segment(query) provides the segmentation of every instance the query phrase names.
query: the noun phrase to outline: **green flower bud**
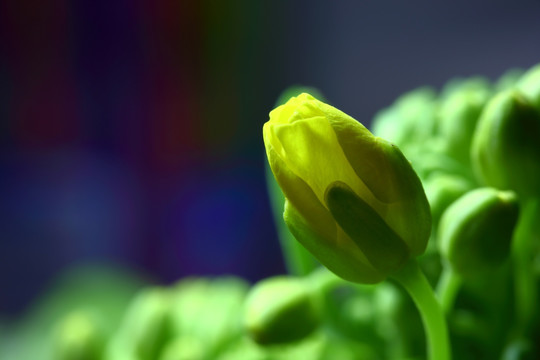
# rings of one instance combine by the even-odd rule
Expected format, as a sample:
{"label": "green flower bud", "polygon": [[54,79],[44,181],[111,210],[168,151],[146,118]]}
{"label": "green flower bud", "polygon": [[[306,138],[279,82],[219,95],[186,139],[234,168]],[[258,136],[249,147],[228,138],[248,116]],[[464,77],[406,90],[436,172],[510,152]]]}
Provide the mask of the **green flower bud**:
{"label": "green flower bud", "polygon": [[540,137],[540,112],[531,105],[523,95],[515,91],[506,91],[494,97],[488,104],[481,117],[475,133],[471,152],[472,166],[477,176],[484,184],[501,189],[514,190],[522,197],[538,194],[540,179],[540,147],[537,142]]}
{"label": "green flower bud", "polygon": [[520,80],[524,73],[524,69],[514,68],[508,70],[501,75],[497,80],[495,84],[495,91],[498,92],[507,90],[513,88]]}
{"label": "green flower bud", "polygon": [[432,215],[433,223],[438,224],[440,218],[448,206],[468,191],[472,189],[473,185],[463,177],[452,174],[438,173],[429,177],[425,184],[425,191],[430,204]]}
{"label": "green flower bud", "polygon": [[174,336],[183,338],[187,337],[197,339],[203,346],[205,358],[215,358],[215,353],[228,343],[235,340],[243,334],[241,319],[246,295],[248,291],[248,285],[244,280],[234,277],[219,277],[214,279],[200,278],[192,278],[184,279],[176,285],[171,298],[173,305],[171,309],[171,317]]}
{"label": "green flower bud", "polygon": [[205,349],[205,345],[201,343],[198,339],[191,337],[179,337],[168,343],[166,345],[161,353],[160,360],[204,360],[206,352]]}
{"label": "green flower bud", "polygon": [[517,198],[513,192],[507,191],[501,191],[491,188],[479,188],[465,194],[448,207],[441,219],[439,230],[439,243],[441,254],[448,260],[454,271],[461,275],[469,275],[490,270],[504,262],[509,256],[512,237],[518,218],[519,210]]}
{"label": "green flower bud", "polygon": [[264,345],[294,342],[308,336],[320,323],[320,307],[306,282],[302,278],[286,277],[275,277],[261,281],[253,287],[246,301],[246,308],[244,320],[245,328],[252,339],[256,342]]}
{"label": "green flower bud", "polygon": [[104,343],[103,335],[96,321],[92,315],[84,311],[73,311],[64,317],[58,326],[55,336],[55,344],[54,359],[59,360],[98,360],[102,359]]}
{"label": "green flower bud", "polygon": [[247,337],[241,337],[234,342],[230,344],[217,355],[215,359],[218,360],[269,360],[270,358],[267,353],[267,348],[259,346]]}
{"label": "green flower bud", "polygon": [[286,198],[284,218],[293,235],[324,265],[344,279],[361,283],[377,283],[402,266],[410,257],[422,254],[425,250],[431,227],[430,209],[420,181],[407,160],[396,146],[371,134],[366,128],[348,115],[306,94],[302,94],[272,111],[263,131],[267,155],[272,171]]}
{"label": "green flower bud", "polygon": [[490,94],[488,91],[482,91],[465,87],[461,90],[456,90],[443,101],[439,114],[439,131],[445,141],[446,149],[446,153],[468,166],[470,159],[470,146],[476,125],[481,112]]}
{"label": "green flower bud", "polygon": [[446,144],[444,138],[437,136],[414,147],[409,147],[407,157],[411,160],[411,164],[422,181],[424,183],[437,174],[441,173],[452,174],[466,178],[472,178],[471,170],[461,162],[445,153],[446,149]]}
{"label": "green flower bud", "polygon": [[163,348],[169,339],[171,335],[169,314],[170,304],[170,294],[166,289],[158,288],[150,288],[142,291],[137,295],[130,306],[127,310],[121,326],[111,344],[109,351],[110,358],[114,360],[114,354],[122,353],[131,355],[138,360],[149,360],[158,359]]}
{"label": "green flower bud", "polygon": [[531,102],[540,111],[540,64],[537,65],[528,70],[519,80],[516,85],[516,86]]}
{"label": "green flower bud", "polygon": [[372,123],[373,133],[396,144],[403,149],[407,149],[410,145],[415,146],[420,142],[430,138],[435,133],[436,125],[435,117],[437,106],[435,101],[436,95],[433,89],[426,87],[422,87],[409,92],[399,97],[392,106],[377,113]]}
{"label": "green flower bud", "polygon": [[481,93],[488,96],[491,92],[491,86],[489,81],[487,78],[480,76],[474,76],[472,77],[462,78],[458,77],[450,80],[446,83],[441,91],[440,98],[444,100],[455,95],[460,92],[472,92]]}

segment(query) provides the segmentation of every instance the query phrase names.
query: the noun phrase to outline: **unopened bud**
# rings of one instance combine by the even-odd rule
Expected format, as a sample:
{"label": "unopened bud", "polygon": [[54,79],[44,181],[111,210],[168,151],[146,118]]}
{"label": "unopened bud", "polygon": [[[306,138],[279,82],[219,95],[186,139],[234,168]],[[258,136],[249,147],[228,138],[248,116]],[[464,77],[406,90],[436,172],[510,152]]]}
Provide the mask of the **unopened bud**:
{"label": "unopened bud", "polygon": [[284,277],[267,278],[255,285],[248,296],[246,303],[246,308],[244,320],[245,328],[252,339],[256,342],[264,345],[288,343],[299,340],[307,336],[320,324],[320,306],[308,285],[302,278]]}
{"label": "unopened bud", "polygon": [[446,210],[441,219],[439,229],[439,244],[442,255],[448,260],[454,271],[461,275],[470,275],[492,269],[503,263],[509,257],[512,237],[518,218],[519,210],[517,198],[513,192],[501,191],[491,188],[480,188],[468,192],[457,200]]}

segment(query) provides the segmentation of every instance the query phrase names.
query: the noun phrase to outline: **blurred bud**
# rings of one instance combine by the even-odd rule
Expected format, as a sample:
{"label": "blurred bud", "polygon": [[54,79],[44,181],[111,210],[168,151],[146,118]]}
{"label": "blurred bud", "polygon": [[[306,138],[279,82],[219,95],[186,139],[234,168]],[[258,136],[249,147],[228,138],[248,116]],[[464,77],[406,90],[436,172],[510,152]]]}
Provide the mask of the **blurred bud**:
{"label": "blurred bud", "polygon": [[445,140],[446,149],[445,153],[453,157],[462,163],[468,165],[470,161],[470,148],[473,135],[481,112],[490,94],[487,88],[468,87],[464,86],[458,90],[453,91],[450,95],[446,97],[442,103],[439,115],[439,132]]}
{"label": "blurred bud", "polygon": [[202,278],[188,278],[181,281],[174,287],[171,299],[172,304],[171,311],[171,316],[173,332],[175,337],[190,338],[198,340],[200,344],[204,344],[204,358],[215,358],[215,353],[230,342],[234,341],[243,334],[241,319],[246,295],[248,291],[248,285],[244,280],[234,277],[219,277],[214,279]]}
{"label": "blurred bud", "polygon": [[506,91],[494,97],[488,104],[481,117],[475,133],[471,154],[473,168],[477,176],[484,184],[501,189],[516,191],[521,196],[537,195],[539,191],[540,175],[540,147],[537,142],[540,137],[540,112],[531,105],[524,96],[515,91]]}
{"label": "blurred bud", "polygon": [[531,102],[540,111],[540,64],[538,64],[527,71],[526,71],[516,84],[516,86]]}
{"label": "blurred bud", "polygon": [[160,360],[202,360],[206,359],[205,354],[204,345],[198,339],[191,337],[179,337],[168,343],[166,345],[161,353]]}
{"label": "blurred bud", "polygon": [[55,349],[54,360],[98,360],[102,359],[104,340],[103,335],[96,323],[95,318],[85,311],[73,311],[64,317],[58,326],[56,334]]}
{"label": "blurred bud", "polygon": [[371,134],[365,127],[344,113],[306,94],[302,94],[272,111],[269,120],[264,126],[264,139],[270,167],[287,200],[284,218],[291,232],[317,259],[336,274],[347,280],[362,283],[375,283],[381,281],[390,273],[398,269],[410,258],[424,252],[431,227],[430,211],[424,191],[418,177],[407,160],[396,146]]}
{"label": "blurred bud", "polygon": [[444,86],[441,91],[440,98],[443,100],[453,96],[458,93],[463,92],[470,92],[481,93],[485,95],[489,95],[492,91],[489,79],[481,76],[474,76],[472,77],[463,78],[457,77],[452,79],[446,82]]}
{"label": "blurred bud", "polygon": [[435,101],[436,95],[433,89],[426,87],[422,87],[409,92],[399,97],[392,106],[377,113],[374,118],[372,124],[373,133],[378,136],[394,143],[402,148],[408,156],[408,147],[417,145],[418,143],[428,139],[434,135],[436,124],[435,117],[437,106]]}
{"label": "blurred bud", "polygon": [[229,345],[225,348],[216,356],[215,360],[267,360],[270,358],[267,353],[267,348],[261,347],[252,341],[247,337],[243,336],[238,339]]}
{"label": "blurred bud", "polygon": [[299,340],[307,336],[320,324],[320,307],[303,278],[283,277],[285,276],[266,279],[256,284],[248,295],[244,319],[245,328],[250,336],[255,342],[265,345],[287,343]]}
{"label": "blurred bud", "polygon": [[468,192],[457,200],[446,210],[441,219],[439,230],[439,244],[442,255],[448,260],[454,271],[461,275],[469,275],[493,269],[503,263],[509,256],[512,237],[518,218],[519,212],[518,202],[514,193],[509,191],[501,191],[491,188],[480,188]]}
{"label": "blurred bud", "polygon": [[166,289],[158,288],[150,288],[142,291],[137,295],[127,310],[121,326],[116,335],[117,337],[111,346],[120,347],[112,351],[116,353],[124,353],[131,354],[139,360],[151,360],[158,359],[161,352],[164,346],[170,337],[169,300],[169,294]]}
{"label": "blurred bud", "polygon": [[468,191],[473,187],[471,183],[463,177],[452,174],[443,173],[439,172],[429,177],[425,184],[425,191],[430,204],[432,215],[433,223],[438,224],[441,216],[447,207],[457,199]]}
{"label": "blurred bud", "polygon": [[515,87],[522,77],[524,73],[524,69],[514,68],[508,70],[501,75],[497,80],[495,84],[495,92],[504,91]]}
{"label": "blurred bud", "polygon": [[467,179],[472,178],[471,169],[456,159],[446,154],[446,140],[440,136],[437,136],[422,143],[408,149],[408,157],[411,161],[411,164],[422,181],[424,183],[433,176],[440,173],[453,174]]}

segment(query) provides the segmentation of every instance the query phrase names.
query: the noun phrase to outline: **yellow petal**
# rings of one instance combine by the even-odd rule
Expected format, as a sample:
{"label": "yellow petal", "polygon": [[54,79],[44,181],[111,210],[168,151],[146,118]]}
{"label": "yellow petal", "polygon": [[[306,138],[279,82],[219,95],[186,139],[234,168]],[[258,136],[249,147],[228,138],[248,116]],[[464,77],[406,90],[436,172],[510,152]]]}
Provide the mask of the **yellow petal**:
{"label": "yellow petal", "polygon": [[336,274],[346,280],[366,284],[373,284],[382,281],[385,277],[370,265],[363,254],[354,243],[339,227],[338,232],[339,245],[328,243],[327,239],[322,238],[320,234],[311,227],[288,200],[285,205],[284,219],[295,238],[319,260],[323,265]]}
{"label": "yellow petal", "polygon": [[[331,122],[340,145],[355,172],[378,201],[372,201],[370,204],[395,232],[400,235],[411,250],[412,255],[417,255],[424,252],[431,229],[431,218],[429,206],[421,182],[409,162],[397,147],[383,139],[373,136],[358,122],[353,123],[342,118],[333,118]],[[351,184],[347,184],[352,188]]]}
{"label": "yellow petal", "polygon": [[328,241],[332,241],[336,235],[336,225],[328,210],[324,207],[308,184],[288,168],[280,157],[276,153],[270,143],[266,143],[268,160],[273,173],[286,198],[299,210],[304,214],[307,222]]}
{"label": "yellow petal", "polygon": [[284,162],[286,166],[309,185],[321,203],[324,204],[324,194],[327,187],[334,182],[339,181],[349,184],[361,197],[367,197],[366,201],[371,202],[372,198],[365,186],[355,173],[346,158],[329,123],[325,117],[319,116],[304,120],[296,120],[293,124],[283,125],[278,125],[271,127],[272,135],[271,142],[278,155]]}

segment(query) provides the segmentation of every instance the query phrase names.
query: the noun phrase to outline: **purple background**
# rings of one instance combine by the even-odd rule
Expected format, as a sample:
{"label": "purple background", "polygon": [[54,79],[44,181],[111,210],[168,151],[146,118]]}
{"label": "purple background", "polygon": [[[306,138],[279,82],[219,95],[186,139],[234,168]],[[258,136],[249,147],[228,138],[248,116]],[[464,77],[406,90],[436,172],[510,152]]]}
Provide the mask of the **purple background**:
{"label": "purple background", "polygon": [[291,84],[317,86],[331,103],[368,125],[375,111],[390,104],[400,93],[425,84],[439,87],[451,77],[481,74],[494,78],[510,67],[528,67],[540,61],[540,3],[536,1],[368,1],[153,1],[53,0],[32,2],[9,0],[0,2],[0,315],[15,314],[43,291],[58,273],[74,264],[95,261],[114,262],[140,271],[165,284],[187,275],[239,274],[252,281],[284,271],[264,185],[264,152],[261,129],[280,92]]}

